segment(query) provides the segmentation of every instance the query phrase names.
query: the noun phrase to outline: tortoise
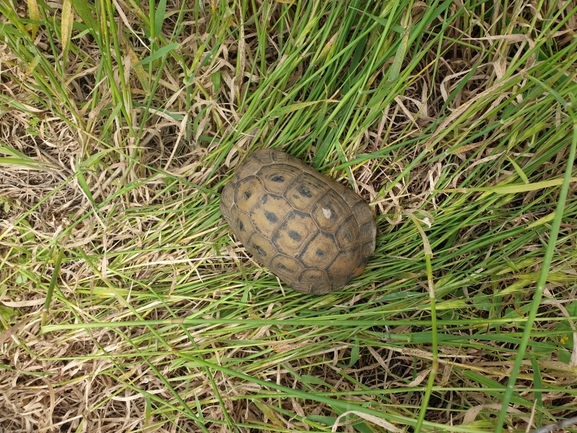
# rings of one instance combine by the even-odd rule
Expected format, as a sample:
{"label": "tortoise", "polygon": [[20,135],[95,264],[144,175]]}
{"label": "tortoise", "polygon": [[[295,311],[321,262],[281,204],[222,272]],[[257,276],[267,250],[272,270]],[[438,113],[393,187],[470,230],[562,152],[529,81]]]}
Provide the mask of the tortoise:
{"label": "tortoise", "polygon": [[266,149],[257,151],[249,157],[223,189],[220,202],[221,213],[233,232],[257,262],[267,267],[285,283],[299,292],[320,295],[343,288],[352,279],[362,273],[368,260],[375,248],[376,225],[371,209],[363,199],[352,190],[324,175],[299,160],[279,150]]}

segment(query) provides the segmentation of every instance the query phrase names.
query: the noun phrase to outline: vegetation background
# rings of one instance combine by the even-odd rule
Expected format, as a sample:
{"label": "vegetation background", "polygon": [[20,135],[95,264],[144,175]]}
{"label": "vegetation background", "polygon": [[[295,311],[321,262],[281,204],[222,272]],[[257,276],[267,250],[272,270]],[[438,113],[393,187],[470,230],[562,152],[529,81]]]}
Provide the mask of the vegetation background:
{"label": "vegetation background", "polygon": [[[452,432],[551,431],[555,423],[577,415],[576,333],[577,307],[577,184],[574,164],[577,141],[577,5],[575,1],[243,0],[113,0],[0,0],[0,430],[7,432]],[[249,258],[224,225],[218,207],[220,191],[240,163],[256,149],[277,146],[354,189],[372,205],[378,224],[377,248],[364,274],[343,290],[321,297],[305,296],[290,290]]]}

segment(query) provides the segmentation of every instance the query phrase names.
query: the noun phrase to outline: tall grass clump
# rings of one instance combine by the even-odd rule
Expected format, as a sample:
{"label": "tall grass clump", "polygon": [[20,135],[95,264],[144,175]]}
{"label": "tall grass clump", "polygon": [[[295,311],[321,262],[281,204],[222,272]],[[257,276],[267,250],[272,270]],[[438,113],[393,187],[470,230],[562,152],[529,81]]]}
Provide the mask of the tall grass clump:
{"label": "tall grass clump", "polygon": [[[572,2],[407,1],[348,0],[70,1],[57,2],[0,0],[0,430],[14,432],[458,432],[547,431],[570,426],[577,413],[577,325],[577,176],[574,163],[577,143],[577,6]],[[357,191],[374,209],[378,228],[376,249],[364,273],[343,290],[320,297],[295,293],[254,261],[230,233],[219,212],[219,193],[240,163],[256,149],[279,147]]]}

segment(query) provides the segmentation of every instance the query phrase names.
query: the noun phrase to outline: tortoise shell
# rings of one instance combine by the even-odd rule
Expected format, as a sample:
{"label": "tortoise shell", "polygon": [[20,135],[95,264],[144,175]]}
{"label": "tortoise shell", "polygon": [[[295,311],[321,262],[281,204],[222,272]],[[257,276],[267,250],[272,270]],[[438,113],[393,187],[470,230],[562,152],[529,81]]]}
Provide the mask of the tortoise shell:
{"label": "tortoise shell", "polygon": [[355,192],[332,179],[319,173],[311,167],[281,151],[268,149],[255,152],[239,169],[222,191],[220,205],[222,214],[236,236],[259,263],[266,266],[284,282],[301,293],[323,294],[342,288],[352,279],[362,273],[368,260],[375,248],[376,227],[371,209]]}

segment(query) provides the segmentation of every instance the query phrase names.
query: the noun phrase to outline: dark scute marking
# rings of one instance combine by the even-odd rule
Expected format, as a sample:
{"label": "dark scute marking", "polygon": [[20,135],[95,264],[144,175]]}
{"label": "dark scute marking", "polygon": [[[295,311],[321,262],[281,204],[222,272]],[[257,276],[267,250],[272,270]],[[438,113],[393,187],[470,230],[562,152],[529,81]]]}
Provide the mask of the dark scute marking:
{"label": "dark scute marking", "polygon": [[273,182],[276,182],[281,183],[285,181],[285,180],[284,176],[280,175],[274,175],[269,179]]}
{"label": "dark scute marking", "polygon": [[277,263],[275,266],[275,269],[279,271],[290,271],[290,269],[285,266],[285,265],[281,263]]}
{"label": "dark scute marking", "polygon": [[317,249],[315,253],[317,256],[321,257],[325,255],[325,252],[323,250],[319,249]]}
{"label": "dark scute marking", "polygon": [[304,185],[299,185],[299,187],[297,189],[300,195],[308,198],[312,198],[312,194],[310,190]]}
{"label": "dark scute marking", "polygon": [[268,221],[274,223],[278,222],[278,218],[275,213],[266,211],[268,212],[265,212],[265,216]]}
{"label": "dark scute marking", "polygon": [[289,230],[288,234],[291,239],[295,241],[301,241],[302,239],[301,235],[297,232],[293,230]]}
{"label": "dark scute marking", "polygon": [[266,251],[261,247],[259,245],[253,244],[253,246],[252,246],[259,255],[263,257],[266,257]]}
{"label": "dark scute marking", "polygon": [[252,195],[251,191],[250,190],[246,190],[245,192],[244,190],[243,196],[247,201]]}
{"label": "dark scute marking", "polygon": [[245,231],[244,225],[242,221],[241,220],[237,220],[237,224],[240,231],[243,232]]}

